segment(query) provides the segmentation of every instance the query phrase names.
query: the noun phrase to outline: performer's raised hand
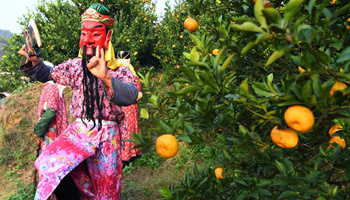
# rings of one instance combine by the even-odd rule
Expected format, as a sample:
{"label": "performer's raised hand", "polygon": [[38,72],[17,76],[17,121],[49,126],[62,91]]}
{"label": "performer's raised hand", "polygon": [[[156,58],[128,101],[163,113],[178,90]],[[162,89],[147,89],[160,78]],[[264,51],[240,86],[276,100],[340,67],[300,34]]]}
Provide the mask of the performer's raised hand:
{"label": "performer's raised hand", "polygon": [[38,57],[34,56],[29,57],[27,51],[26,47],[24,44],[22,47],[18,52],[19,54],[25,57],[32,62],[32,66],[34,66],[40,62],[40,59]]}
{"label": "performer's raised hand", "polygon": [[96,54],[90,59],[88,65],[87,63],[87,67],[92,74],[103,81],[104,82],[109,86],[111,86],[111,77],[109,73],[107,72],[107,68],[106,64],[105,57],[104,49],[102,48],[100,49],[98,45],[96,49]]}

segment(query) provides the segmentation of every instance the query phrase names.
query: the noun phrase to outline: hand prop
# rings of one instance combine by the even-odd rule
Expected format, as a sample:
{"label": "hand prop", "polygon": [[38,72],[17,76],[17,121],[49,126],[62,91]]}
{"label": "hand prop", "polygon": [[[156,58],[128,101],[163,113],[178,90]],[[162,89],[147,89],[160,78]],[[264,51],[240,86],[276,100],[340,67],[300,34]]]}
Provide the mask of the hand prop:
{"label": "hand prop", "polygon": [[[40,36],[39,31],[34,20],[31,18],[29,21],[28,27],[27,28],[24,32],[25,45],[28,56],[29,57],[34,57],[32,56],[40,57],[41,53],[40,48],[42,45],[41,39]],[[28,59],[24,56],[23,56],[21,64],[22,66],[27,60]]]}

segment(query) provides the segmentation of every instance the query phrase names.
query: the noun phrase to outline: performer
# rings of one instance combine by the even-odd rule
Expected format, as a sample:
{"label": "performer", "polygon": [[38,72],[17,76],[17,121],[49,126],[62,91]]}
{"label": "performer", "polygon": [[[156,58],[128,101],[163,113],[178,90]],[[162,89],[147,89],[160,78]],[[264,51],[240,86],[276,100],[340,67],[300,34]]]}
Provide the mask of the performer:
{"label": "performer", "polygon": [[[125,122],[127,127],[127,132],[125,132],[122,136],[122,156],[123,168],[128,165],[135,159],[141,156],[142,154],[141,149],[139,148],[134,148],[135,144],[133,142],[125,141],[128,139],[132,139],[131,133],[139,133],[138,114],[138,105],[136,101],[135,103],[129,106],[123,108],[126,118]],[[137,100],[139,100],[142,96],[141,88],[141,84],[137,75],[133,67],[130,63],[130,52],[128,51],[118,51],[117,54],[117,61],[122,65],[128,66],[129,68],[132,72],[136,81],[136,86],[139,92],[139,96]]]}
{"label": "performer", "polygon": [[35,199],[45,200],[50,196],[62,179],[70,173],[79,191],[80,199],[108,199],[115,200],[121,198],[121,172],[122,168],[121,161],[121,145],[120,137],[126,130],[123,112],[121,106],[127,106],[136,102],[138,91],[135,86],[135,80],[131,71],[125,66],[118,67],[110,40],[114,21],[110,16],[107,8],[95,2],[82,15],[82,28],[80,42],[81,54],[82,58],[68,60],[52,68],[48,67],[37,57],[28,57],[23,46],[19,53],[29,58],[30,62],[20,66],[22,70],[37,80],[44,82],[51,80],[59,84],[67,86],[74,91],[70,108],[71,115],[77,118],[56,140],[43,151],[34,163],[40,175],[38,187],[36,193]]}

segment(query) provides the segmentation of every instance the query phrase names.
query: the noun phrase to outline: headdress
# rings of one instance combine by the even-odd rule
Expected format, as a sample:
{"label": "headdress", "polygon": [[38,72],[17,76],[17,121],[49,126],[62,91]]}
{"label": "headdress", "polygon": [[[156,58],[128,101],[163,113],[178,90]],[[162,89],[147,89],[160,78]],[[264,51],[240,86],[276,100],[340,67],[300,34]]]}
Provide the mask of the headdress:
{"label": "headdress", "polygon": [[109,15],[109,10],[104,6],[100,4],[96,3],[95,3],[91,5],[90,6],[81,16],[82,22],[87,21],[96,21],[101,23],[105,25],[108,29],[112,29],[114,22],[114,21]]}

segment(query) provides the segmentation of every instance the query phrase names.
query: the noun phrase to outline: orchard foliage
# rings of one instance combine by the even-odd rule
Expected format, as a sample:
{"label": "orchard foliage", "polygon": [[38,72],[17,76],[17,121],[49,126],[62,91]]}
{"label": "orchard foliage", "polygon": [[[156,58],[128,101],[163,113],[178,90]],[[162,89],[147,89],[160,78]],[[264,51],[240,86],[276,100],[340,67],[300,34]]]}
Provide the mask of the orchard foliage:
{"label": "orchard foliage", "polygon": [[[252,1],[222,1],[188,0],[188,13],[199,21],[200,27],[198,31],[189,35],[196,45],[183,53],[187,61],[180,66],[179,71],[183,73],[175,79],[170,90],[157,96],[158,116],[159,120],[155,128],[150,130],[157,134],[172,133],[178,136],[178,140],[188,142],[194,145],[205,145],[208,153],[205,162],[213,172],[216,167],[225,168],[224,180],[215,180],[212,174],[208,176],[208,170],[188,172],[185,177],[176,184],[160,190],[165,199],[348,199],[350,190],[349,145],[344,149],[334,143],[334,148],[328,148],[330,139],[328,131],[335,123],[343,125],[344,130],[336,133],[349,144],[350,140],[349,123],[350,110],[349,103],[349,89],[345,88],[330,95],[331,88],[338,81],[350,84],[349,68],[350,62],[349,10],[350,4],[344,1],[308,0],[273,1],[270,5],[262,0]],[[283,149],[271,142],[270,133],[274,126],[287,127],[283,117],[284,112],[290,105],[302,105],[311,109],[316,121],[313,129],[305,133],[299,133],[299,144],[294,149]],[[219,54],[214,56],[210,53],[215,49],[220,49]],[[298,73],[298,66],[310,71]]]}

